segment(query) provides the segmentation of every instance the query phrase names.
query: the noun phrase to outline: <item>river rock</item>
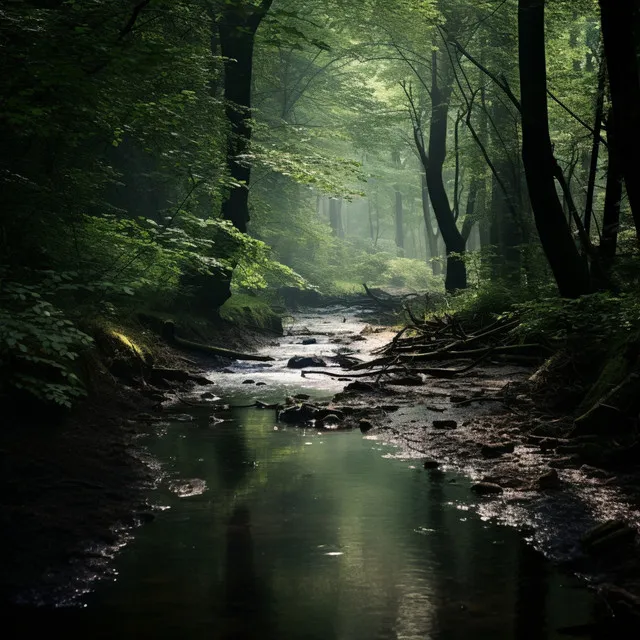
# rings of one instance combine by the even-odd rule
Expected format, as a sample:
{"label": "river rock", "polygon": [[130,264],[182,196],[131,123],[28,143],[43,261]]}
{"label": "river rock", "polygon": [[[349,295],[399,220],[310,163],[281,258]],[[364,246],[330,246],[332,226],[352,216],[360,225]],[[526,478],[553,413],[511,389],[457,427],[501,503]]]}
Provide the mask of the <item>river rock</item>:
{"label": "river rock", "polygon": [[633,542],[637,536],[637,530],[621,520],[610,520],[589,530],[581,539],[581,543],[586,550],[593,554],[597,554],[616,549],[622,544]]}
{"label": "river rock", "polygon": [[440,467],[440,463],[437,461],[433,459],[426,459],[423,463],[423,467],[428,470],[432,470],[437,469]]}
{"label": "river rock", "polygon": [[216,397],[213,393],[209,392],[205,392],[200,395],[200,396],[202,399],[211,400],[215,398]]}
{"label": "river rock", "polygon": [[418,375],[409,375],[390,380],[390,384],[398,385],[403,386],[421,386],[423,383],[423,379]]}
{"label": "river rock", "polygon": [[503,488],[499,485],[494,483],[488,482],[479,482],[472,485],[471,488],[472,491],[480,495],[486,495],[499,494],[503,493]]}
{"label": "river rock", "polygon": [[577,455],[572,455],[553,459],[549,461],[547,466],[554,469],[577,468],[581,467],[581,463]]}
{"label": "river rock", "polygon": [[300,343],[303,345],[313,345],[317,344],[317,339],[315,338],[307,338],[309,339],[305,339]]}
{"label": "river rock", "polygon": [[248,384],[255,384],[255,381],[251,379],[247,379],[242,382],[242,384],[250,385]]}
{"label": "river rock", "polygon": [[318,409],[312,405],[304,404],[299,406],[296,405],[288,407],[278,413],[278,420],[287,423],[304,423],[316,418],[318,413]]}
{"label": "river rock", "polygon": [[580,467],[580,471],[586,476],[590,478],[603,479],[607,479],[612,477],[612,474],[608,472],[603,469],[588,465],[585,464]]}
{"label": "river rock", "polygon": [[512,443],[495,443],[493,444],[486,444],[481,447],[481,455],[485,458],[496,458],[508,453],[513,453],[516,446]]}
{"label": "river rock", "polygon": [[538,491],[555,490],[560,488],[562,483],[556,469],[552,469],[546,473],[542,475],[537,479],[535,483],[535,487]]}
{"label": "river rock", "polygon": [[294,394],[294,399],[298,400],[302,400],[302,401],[310,399],[312,397],[308,394],[304,393],[299,393],[295,395]]}
{"label": "river rock", "polygon": [[457,428],[457,422],[454,420],[434,420],[432,424],[433,428],[437,429],[446,430],[452,430]]}
{"label": "river rock", "polygon": [[323,417],[316,418],[316,425],[327,428],[336,428],[339,426],[341,419],[335,414],[331,413]]}
{"label": "river rock", "polygon": [[208,386],[216,384],[205,376],[197,375],[189,375],[189,380],[200,386]]}
{"label": "river rock", "polygon": [[371,383],[360,381],[356,381],[349,384],[344,387],[344,391],[353,391],[366,392],[370,392],[375,390],[375,386]]}
{"label": "river rock", "polygon": [[322,359],[316,356],[294,356],[289,360],[287,364],[288,368],[292,368],[299,369],[313,367],[327,367],[326,362]]}
{"label": "river rock", "polygon": [[364,419],[361,419],[358,424],[359,427],[362,433],[366,433],[372,429],[374,428],[374,426],[372,422],[368,420]]}
{"label": "river rock", "polygon": [[550,437],[546,437],[539,441],[539,445],[542,452],[547,452],[547,451],[556,449],[560,444],[560,439]]}

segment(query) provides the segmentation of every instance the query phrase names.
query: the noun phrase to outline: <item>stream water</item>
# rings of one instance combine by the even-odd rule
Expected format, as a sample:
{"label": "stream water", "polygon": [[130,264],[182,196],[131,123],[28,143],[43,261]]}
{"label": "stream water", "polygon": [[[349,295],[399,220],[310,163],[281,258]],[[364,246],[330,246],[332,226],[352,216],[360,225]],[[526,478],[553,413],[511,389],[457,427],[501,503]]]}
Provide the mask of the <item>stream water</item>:
{"label": "stream water", "polygon": [[[340,336],[358,334],[365,324],[334,310],[325,316],[298,316],[293,335],[266,351],[279,355],[272,367],[238,362],[225,373],[215,373],[217,397],[199,407],[181,404],[174,411],[188,414],[162,423],[143,443],[164,466],[165,479],[150,499],[161,507],[155,520],[143,526],[116,558],[112,575],[103,580],[74,607],[63,608],[46,617],[49,629],[68,638],[297,640],[532,639],[566,638],[562,628],[588,624],[595,618],[592,594],[571,577],[560,573],[511,529],[481,518],[470,509],[469,481],[454,474],[428,474],[416,460],[397,459],[391,446],[356,432],[334,432],[277,424],[273,411],[248,408],[213,411],[211,404],[243,405],[255,400],[282,401],[284,395],[300,392],[328,398],[343,385],[327,379],[304,378],[284,366],[290,354],[329,354],[339,347]],[[306,328],[318,339],[318,345],[299,345]],[[264,385],[244,384],[248,378]]]}

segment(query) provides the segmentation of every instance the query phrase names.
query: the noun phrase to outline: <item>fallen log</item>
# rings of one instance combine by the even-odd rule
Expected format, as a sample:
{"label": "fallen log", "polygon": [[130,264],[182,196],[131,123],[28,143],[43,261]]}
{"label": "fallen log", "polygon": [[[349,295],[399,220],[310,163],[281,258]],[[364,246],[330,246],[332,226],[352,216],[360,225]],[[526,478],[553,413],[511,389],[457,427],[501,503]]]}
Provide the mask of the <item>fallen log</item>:
{"label": "fallen log", "polygon": [[273,361],[273,357],[242,353],[226,349],[192,341],[181,338],[176,335],[175,324],[171,321],[166,321],[163,326],[162,336],[165,341],[174,346],[183,349],[192,351],[211,356],[224,357],[231,359],[264,362]]}

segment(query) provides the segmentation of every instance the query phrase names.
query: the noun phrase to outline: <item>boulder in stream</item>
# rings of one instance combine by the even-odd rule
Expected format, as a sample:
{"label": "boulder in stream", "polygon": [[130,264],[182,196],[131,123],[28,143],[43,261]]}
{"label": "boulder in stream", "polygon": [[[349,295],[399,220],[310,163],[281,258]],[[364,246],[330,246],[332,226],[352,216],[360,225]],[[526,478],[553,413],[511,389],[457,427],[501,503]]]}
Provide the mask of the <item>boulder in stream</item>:
{"label": "boulder in stream", "polygon": [[290,368],[300,369],[312,367],[325,367],[327,366],[325,361],[317,356],[293,356],[288,362],[287,367]]}
{"label": "boulder in stream", "polygon": [[433,426],[435,429],[448,430],[452,430],[457,428],[457,422],[454,420],[433,420]]}
{"label": "boulder in stream", "polygon": [[471,488],[472,491],[480,495],[492,495],[499,494],[503,493],[503,488],[499,485],[489,482],[479,482],[472,485]]}
{"label": "boulder in stream", "polygon": [[512,443],[496,443],[492,444],[486,444],[482,446],[481,451],[481,455],[485,458],[496,458],[508,453],[513,453],[515,449],[515,445]]}

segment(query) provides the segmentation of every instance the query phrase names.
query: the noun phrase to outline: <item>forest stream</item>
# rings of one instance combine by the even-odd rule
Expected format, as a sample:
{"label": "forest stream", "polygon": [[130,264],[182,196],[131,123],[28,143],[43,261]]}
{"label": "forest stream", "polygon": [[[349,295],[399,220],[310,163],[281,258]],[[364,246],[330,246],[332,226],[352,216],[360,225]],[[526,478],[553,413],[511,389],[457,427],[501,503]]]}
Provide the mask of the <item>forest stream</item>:
{"label": "forest stream", "polygon": [[[334,356],[342,336],[360,335],[366,324],[347,309],[333,309],[310,315],[298,314],[286,337],[262,350],[276,359],[272,364],[239,362],[222,372],[209,372],[218,383],[208,392],[199,391],[181,398],[139,443],[162,466],[161,478],[148,498],[156,507],[156,519],[137,529],[115,558],[106,577],[96,581],[69,605],[20,618],[21,634],[34,622],[63,632],[66,638],[288,639],[469,639],[595,637],[589,630],[598,615],[596,597],[579,580],[560,571],[532,547],[515,528],[504,526],[474,508],[469,479],[453,472],[429,474],[418,461],[376,435],[364,435],[357,431],[333,431],[278,423],[273,410],[247,406],[256,401],[282,402],[284,397],[304,393],[316,399],[328,399],[345,385],[326,376],[308,377],[285,366],[291,355]],[[383,342],[390,334],[372,332],[354,345],[361,356]],[[302,339],[316,338],[318,344],[302,345]]]}

